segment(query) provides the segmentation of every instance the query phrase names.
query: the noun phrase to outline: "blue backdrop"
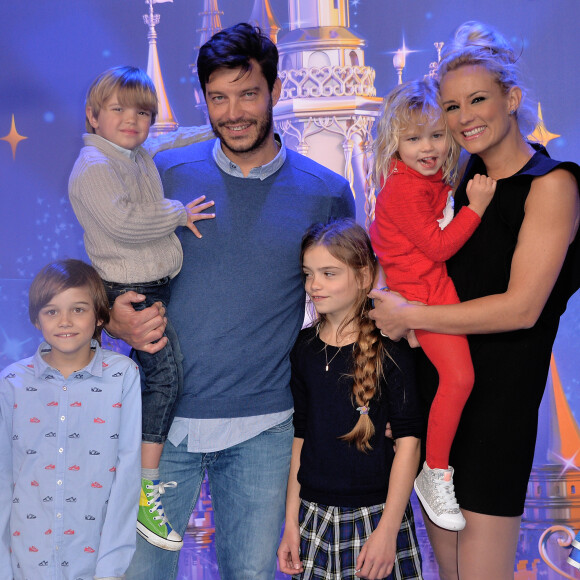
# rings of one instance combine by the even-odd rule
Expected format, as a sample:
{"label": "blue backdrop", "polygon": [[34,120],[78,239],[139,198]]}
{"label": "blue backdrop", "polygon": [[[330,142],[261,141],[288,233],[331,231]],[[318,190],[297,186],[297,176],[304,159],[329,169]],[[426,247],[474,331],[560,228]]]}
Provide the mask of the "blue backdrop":
{"label": "blue backdrop", "polygon": [[[68,176],[81,145],[81,135],[84,130],[84,96],[91,79],[108,67],[125,64],[147,67],[147,29],[142,18],[148,7],[142,0],[14,0],[2,3],[2,33],[0,40],[0,183],[2,226],[0,230],[0,368],[33,352],[40,337],[27,320],[27,289],[33,276],[49,260],[66,257],[85,258],[81,232],[69,204],[67,193]],[[558,136],[547,145],[552,157],[580,162],[580,118],[577,101],[580,90],[578,31],[580,4],[577,0],[453,0],[445,2],[430,0],[350,0],[350,28],[367,41],[366,65],[375,68],[377,95],[384,96],[398,80],[392,64],[393,53],[404,43],[413,52],[407,56],[404,80],[422,76],[437,57],[433,42],[446,41],[460,23],[474,18],[497,26],[521,51],[522,68],[534,105],[540,101],[547,130]],[[192,74],[189,67],[199,41],[203,0],[179,0],[154,6],[162,19],[157,27],[160,61],[169,100],[181,126],[202,124],[201,114],[193,106]],[[577,294],[564,318],[554,351],[566,396],[574,412],[580,417],[580,403],[578,346],[580,327],[580,300]],[[218,0],[223,27],[248,19],[254,0]],[[282,28],[280,39],[288,28],[288,1],[269,0]]]}

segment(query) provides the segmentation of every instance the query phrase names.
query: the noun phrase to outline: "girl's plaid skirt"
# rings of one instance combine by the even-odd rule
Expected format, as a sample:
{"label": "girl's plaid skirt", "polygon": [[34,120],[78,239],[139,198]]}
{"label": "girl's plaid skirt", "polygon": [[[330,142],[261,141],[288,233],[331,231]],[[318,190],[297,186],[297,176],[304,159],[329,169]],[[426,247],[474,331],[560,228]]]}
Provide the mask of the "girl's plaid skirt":
{"label": "girl's plaid skirt", "polygon": [[[359,508],[346,508],[327,506],[301,500],[299,515],[300,527],[300,556],[305,571],[292,577],[296,580],[360,580],[355,576],[356,560],[363,545],[377,526],[383,512],[384,504]],[[422,562],[415,531],[414,519],[410,503],[408,503],[397,539],[396,557],[392,572],[385,580],[422,580],[421,566]]]}

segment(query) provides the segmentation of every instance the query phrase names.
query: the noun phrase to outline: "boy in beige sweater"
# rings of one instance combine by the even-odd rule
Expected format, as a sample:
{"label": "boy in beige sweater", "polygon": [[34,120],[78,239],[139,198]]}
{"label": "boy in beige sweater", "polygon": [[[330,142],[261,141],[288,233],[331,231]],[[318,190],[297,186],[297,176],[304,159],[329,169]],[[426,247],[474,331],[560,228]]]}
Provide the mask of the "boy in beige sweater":
{"label": "boy in beige sweater", "polygon": [[[177,226],[186,226],[197,238],[202,237],[194,222],[216,216],[201,212],[214,204],[202,196],[184,206],[181,202],[164,198],[160,176],[151,157],[142,146],[157,115],[157,97],[153,83],[146,73],[135,67],[123,66],[108,70],[97,77],[88,90],[86,102],[86,126],[88,133],[83,136],[84,144],[69,179],[69,197],[76,215],[83,229],[86,252],[103,280],[111,305],[120,293],[135,291],[143,301],[134,303],[134,309],[142,309],[156,302],[167,306],[170,298],[170,280],[180,271],[183,258],[181,244],[175,233]],[[159,476],[159,461],[172,417],[172,412],[181,384],[181,350],[172,326],[169,321],[166,328],[167,345],[155,354],[137,350],[132,353],[141,368],[144,384],[142,388],[143,420],[142,449],[142,486],[137,527],[138,533],[152,544],[167,550],[180,550],[183,539],[170,525],[165,515],[160,497],[167,487],[174,487],[176,482],[162,483]]]}

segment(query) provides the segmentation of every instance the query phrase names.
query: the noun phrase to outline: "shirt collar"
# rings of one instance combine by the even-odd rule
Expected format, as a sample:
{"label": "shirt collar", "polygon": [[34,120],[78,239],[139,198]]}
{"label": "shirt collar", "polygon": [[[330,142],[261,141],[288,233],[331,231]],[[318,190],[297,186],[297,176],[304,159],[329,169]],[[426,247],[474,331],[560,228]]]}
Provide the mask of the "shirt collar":
{"label": "shirt collar", "polygon": [[[287,151],[281,135],[275,133],[274,138],[279,145],[280,149],[274,159],[268,163],[260,167],[252,168],[247,177],[249,179],[258,179],[263,180],[269,177],[278,171],[282,166],[286,159]],[[213,158],[220,169],[227,174],[234,177],[244,178],[243,173],[239,166],[229,159],[222,149],[220,140],[216,139],[213,149]]]}
{"label": "shirt collar", "polygon": [[[42,342],[33,357],[32,362],[35,377],[38,378],[46,377],[55,373],[61,374],[46,362],[42,355],[44,353],[50,352],[51,346],[46,342]],[[95,354],[87,366],[74,373],[70,378],[80,374],[89,374],[96,377],[101,377],[103,373],[103,353],[97,341],[93,339],[91,341],[91,348],[95,350]]]}
{"label": "shirt collar", "polygon": [[100,140],[104,143],[107,144],[133,161],[135,161],[137,154],[138,147],[132,150],[121,147],[110,141],[98,135],[94,134],[85,134],[85,142],[87,141],[86,137],[88,136],[90,137],[89,141],[96,139],[97,141]]}

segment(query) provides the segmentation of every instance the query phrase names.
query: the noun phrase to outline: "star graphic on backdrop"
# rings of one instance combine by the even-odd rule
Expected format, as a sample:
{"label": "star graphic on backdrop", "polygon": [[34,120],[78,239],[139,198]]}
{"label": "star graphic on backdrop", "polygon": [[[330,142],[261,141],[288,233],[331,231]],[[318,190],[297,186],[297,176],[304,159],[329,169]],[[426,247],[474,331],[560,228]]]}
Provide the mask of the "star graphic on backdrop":
{"label": "star graphic on backdrop", "polygon": [[15,159],[16,149],[19,142],[28,138],[17,133],[15,124],[14,115],[12,115],[12,122],[10,132],[5,136],[0,139],[1,140],[7,141],[10,145],[12,149],[13,159]]}
{"label": "star graphic on backdrop", "polygon": [[23,346],[31,340],[31,338],[28,338],[22,341],[12,337],[8,336],[4,329],[1,329],[4,341],[3,342],[2,350],[0,352],[0,357],[5,357],[9,361],[15,361],[23,358]]}
{"label": "star graphic on backdrop", "polygon": [[538,103],[538,123],[532,133],[528,137],[529,140],[539,143],[546,147],[549,142],[554,139],[560,137],[560,135],[554,134],[548,131],[544,124],[541,107],[541,103]]}
{"label": "star graphic on backdrop", "polygon": [[578,455],[580,452],[579,448],[573,455],[572,457],[566,458],[559,455],[560,454],[555,454],[558,459],[562,462],[563,469],[560,473],[559,477],[562,477],[566,472],[571,470],[580,471],[580,467],[576,464]]}

